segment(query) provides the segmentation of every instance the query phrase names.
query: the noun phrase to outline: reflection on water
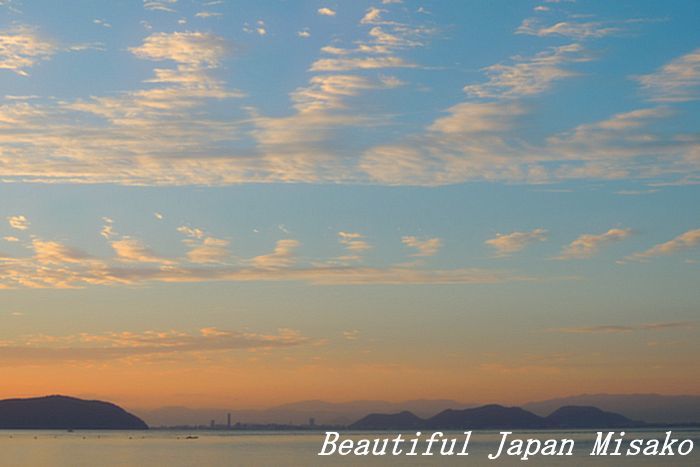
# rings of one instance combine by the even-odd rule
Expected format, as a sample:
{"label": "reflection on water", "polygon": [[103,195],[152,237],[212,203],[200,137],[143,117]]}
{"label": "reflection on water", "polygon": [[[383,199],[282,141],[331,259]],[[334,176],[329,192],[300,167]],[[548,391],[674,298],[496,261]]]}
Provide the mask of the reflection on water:
{"label": "reflection on water", "polygon": [[[204,466],[208,467],[229,466],[402,465],[423,466],[427,465],[510,466],[520,465],[553,466],[700,466],[700,430],[674,430],[674,437],[693,440],[695,447],[690,456],[656,457],[601,457],[589,456],[595,437],[595,431],[581,431],[517,431],[514,436],[544,440],[552,438],[569,438],[575,441],[574,457],[534,457],[524,462],[514,458],[487,459],[487,455],[497,450],[501,437],[498,432],[475,432],[469,444],[469,456],[461,457],[392,456],[374,457],[335,456],[317,457],[324,439],[324,433],[296,432],[231,432],[211,431],[179,432],[171,431],[127,432],[87,431],[66,432],[50,431],[0,431],[0,464],[4,467],[95,467],[158,466],[177,467]],[[636,430],[628,432],[627,438],[664,438],[663,432]],[[351,439],[391,437],[392,433],[352,433]],[[450,436],[462,438],[461,432]],[[414,433],[406,433],[405,437],[410,438]]]}

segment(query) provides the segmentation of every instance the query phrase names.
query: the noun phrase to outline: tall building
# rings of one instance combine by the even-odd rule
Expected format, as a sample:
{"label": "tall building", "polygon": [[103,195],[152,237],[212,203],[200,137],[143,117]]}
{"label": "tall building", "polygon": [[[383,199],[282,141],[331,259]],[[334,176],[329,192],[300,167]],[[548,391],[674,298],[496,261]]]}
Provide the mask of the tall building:
{"label": "tall building", "polygon": [[227,428],[230,429],[231,429],[232,426],[231,421],[231,413],[228,413],[227,416]]}

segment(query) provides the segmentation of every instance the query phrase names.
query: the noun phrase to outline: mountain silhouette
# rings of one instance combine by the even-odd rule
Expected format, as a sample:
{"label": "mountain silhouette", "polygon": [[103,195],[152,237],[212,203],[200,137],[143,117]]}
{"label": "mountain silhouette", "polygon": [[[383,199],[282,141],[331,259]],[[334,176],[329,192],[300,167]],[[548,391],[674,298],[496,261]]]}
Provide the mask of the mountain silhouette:
{"label": "mountain silhouette", "polygon": [[545,419],[518,407],[505,407],[500,405],[492,404],[475,408],[459,410],[448,409],[427,420],[425,426],[429,428],[442,429],[459,429],[466,427],[477,429],[488,429],[511,428],[515,429],[544,428],[547,424]]}
{"label": "mountain silhouette", "polygon": [[572,396],[533,402],[523,405],[523,408],[541,416],[545,416],[560,407],[567,406],[594,406],[603,410],[621,414],[633,420],[642,420],[648,423],[669,424],[697,423],[700,419],[700,395],[670,395],[648,394],[583,394]]}
{"label": "mountain silhouette", "polygon": [[581,406],[567,406],[559,408],[545,418],[518,407],[508,407],[492,404],[479,407],[460,410],[450,409],[445,410],[428,419],[423,419],[408,411],[392,414],[371,414],[350,425],[348,429],[377,430],[401,430],[434,429],[458,430],[467,429],[526,429],[569,428],[623,428],[644,426],[644,423],[631,420],[619,414],[603,411],[595,407]]}
{"label": "mountain silhouette", "polygon": [[595,428],[599,427],[622,428],[633,427],[643,425],[641,422],[633,421],[622,415],[615,413],[603,411],[597,407],[583,406],[565,406],[558,409],[545,418],[548,425],[561,428]]}
{"label": "mountain silhouette", "polygon": [[371,430],[394,429],[402,430],[409,429],[417,429],[421,428],[425,425],[425,421],[409,411],[405,411],[395,414],[369,414],[351,425],[347,428],[361,430]]}
{"label": "mountain silhouette", "polygon": [[108,430],[112,429],[135,430],[143,430],[149,428],[142,420],[111,403],[100,401],[90,401],[64,396],[55,395],[37,398],[0,400],[0,429],[93,429]]}

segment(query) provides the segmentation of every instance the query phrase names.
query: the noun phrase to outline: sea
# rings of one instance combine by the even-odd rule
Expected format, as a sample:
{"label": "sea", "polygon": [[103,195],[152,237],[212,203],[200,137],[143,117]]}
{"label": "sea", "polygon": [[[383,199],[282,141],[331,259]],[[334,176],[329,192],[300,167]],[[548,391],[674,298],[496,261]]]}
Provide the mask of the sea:
{"label": "sea", "polygon": [[[673,436],[682,439],[691,439],[694,444],[693,452],[686,456],[590,456],[596,436],[596,430],[558,431],[516,431],[513,436],[542,440],[568,438],[576,441],[572,456],[535,456],[523,461],[520,457],[502,457],[490,461],[487,456],[497,450],[502,436],[498,431],[474,431],[469,444],[468,456],[342,456],[318,456],[325,438],[325,432],[301,431],[297,432],[211,431],[202,430],[186,431],[157,430],[141,431],[52,431],[0,430],[0,467],[118,467],[145,466],[149,467],[290,466],[453,466],[612,466],[700,466],[700,430],[673,430]],[[644,430],[627,430],[625,439],[664,439],[664,431]],[[341,433],[342,439],[354,439],[395,437],[397,433],[377,432]],[[415,432],[401,432],[406,439],[415,436]],[[449,433],[445,436],[464,437],[461,432]]]}

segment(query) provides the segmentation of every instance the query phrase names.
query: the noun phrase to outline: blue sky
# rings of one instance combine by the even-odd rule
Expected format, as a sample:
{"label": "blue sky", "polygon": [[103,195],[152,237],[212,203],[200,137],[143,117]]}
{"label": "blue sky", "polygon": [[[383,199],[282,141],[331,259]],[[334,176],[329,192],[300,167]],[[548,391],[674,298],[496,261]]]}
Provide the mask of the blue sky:
{"label": "blue sky", "polygon": [[[636,391],[642,385],[660,393],[698,393],[697,364],[687,357],[697,353],[698,267],[700,259],[699,184],[700,12],[696,2],[486,2],[375,1],[332,2],[151,0],[142,2],[56,2],[0,0],[0,364],[13,365],[17,382],[5,395],[71,391],[150,406],[159,402],[156,380],[198,375],[188,393],[168,395],[170,403],[229,402],[232,390],[249,406],[303,398],[350,399],[355,379],[365,377],[367,398],[449,397],[464,400],[543,398],[578,391]],[[59,364],[66,374],[85,368],[153,383],[151,392],[48,375],[34,385],[23,382],[46,364]],[[214,384],[216,372],[293,384],[288,396],[270,395],[255,385]],[[158,374],[150,365],[164,360],[168,367]],[[519,396],[507,391],[514,385],[523,385]],[[613,373],[621,382],[605,386]],[[306,386],[293,375],[307,374]],[[336,373],[340,361],[348,374]]]}

